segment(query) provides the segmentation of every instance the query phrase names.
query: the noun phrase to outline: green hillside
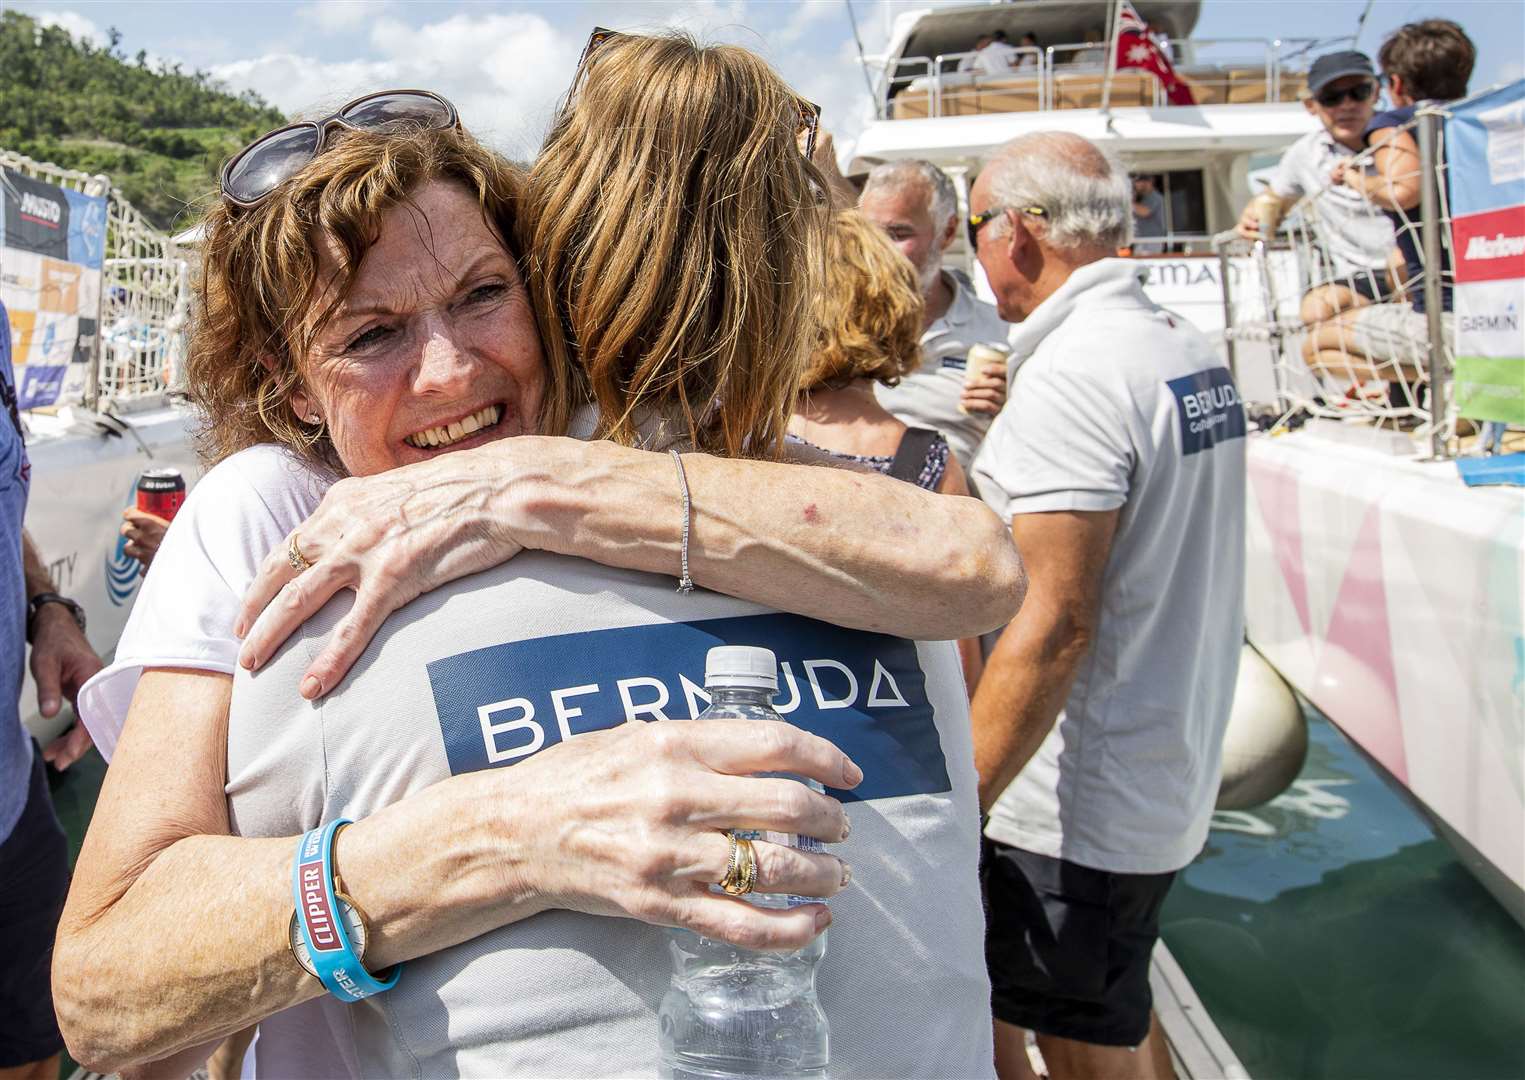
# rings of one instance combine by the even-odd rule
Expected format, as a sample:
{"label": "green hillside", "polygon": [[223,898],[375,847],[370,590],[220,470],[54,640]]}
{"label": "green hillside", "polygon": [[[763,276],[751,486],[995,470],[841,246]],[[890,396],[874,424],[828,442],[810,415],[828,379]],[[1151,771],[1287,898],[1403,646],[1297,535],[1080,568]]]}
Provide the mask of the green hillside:
{"label": "green hillside", "polygon": [[217,173],[226,157],[258,134],[283,122],[283,116],[253,93],[231,94],[205,72],[150,66],[143,51],[130,58],[120,48],[121,35],[113,28],[110,46],[97,47],[13,10],[0,13],[0,147],[73,169],[107,174],[133,204],[161,229],[185,223],[187,206],[196,207],[215,189]]}

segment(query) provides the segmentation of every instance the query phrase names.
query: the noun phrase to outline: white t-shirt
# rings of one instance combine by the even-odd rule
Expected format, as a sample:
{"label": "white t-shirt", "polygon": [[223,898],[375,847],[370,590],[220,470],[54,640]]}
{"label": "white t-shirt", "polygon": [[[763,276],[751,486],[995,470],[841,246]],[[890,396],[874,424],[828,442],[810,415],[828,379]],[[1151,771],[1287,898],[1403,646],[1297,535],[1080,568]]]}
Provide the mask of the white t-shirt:
{"label": "white t-shirt", "polygon": [[1334,274],[1344,276],[1367,272],[1384,274],[1388,258],[1396,244],[1392,223],[1386,214],[1349,186],[1332,184],[1330,178],[1336,163],[1354,158],[1356,152],[1335,139],[1322,127],[1299,138],[1283,154],[1269,183],[1273,193],[1291,199],[1314,195],[1309,212],[1316,235],[1322,240],[1334,264]]}
{"label": "white t-shirt", "polygon": [[1007,43],[994,41],[960,61],[958,70],[993,76],[999,76],[1011,73],[1018,68],[1018,48]]}
{"label": "white t-shirt", "polygon": [[[854,867],[853,885],[831,901],[834,919],[817,983],[831,1031],[833,1077],[991,1076],[992,1042],[977,873],[978,813],[968,708],[953,644],[923,643],[842,629],[703,590],[679,596],[671,578],[603,567],[583,560],[530,551],[507,564],[430,592],[391,616],[344,683],[314,705],[295,692],[302,670],[353,600],[348,592],[335,598],[259,674],[236,674],[229,737],[229,807],[240,835],[291,835],[337,817],[360,818],[453,775],[513,765],[592,729],[693,716],[701,709],[705,652],[716,643],[759,644],[773,649],[782,665],[780,708],[789,721],[833,739],[862,765],[866,779],[847,799],[853,836],[835,849]],[[657,1011],[671,975],[664,929],[627,919],[551,910],[407,964],[395,989],[349,1008],[362,1075],[583,1077],[656,1075],[659,1068]]]}
{"label": "white t-shirt", "polygon": [[[121,732],[138,680],[145,668],[170,667],[217,671],[232,675],[241,643],[231,633],[243,596],[265,556],[316,509],[333,476],[310,467],[286,449],[266,444],[241,451],[215,466],[193,489],[169,528],[147,575],[116,650],[114,661],[80,688],[77,711],[108,762]],[[252,1052],[255,1076],[275,1078],[359,1076],[347,1014],[336,1000],[321,997],[262,1020]]]}
{"label": "white t-shirt", "polygon": [[1107,259],[1081,267],[1019,327],[1013,339],[1024,360],[1007,406],[993,424],[973,471],[982,496],[1008,522],[1015,514],[1121,510],[1103,580],[1098,625],[1058,721],[1033,758],[999,798],[985,831],[997,841],[1091,867],[1123,873],[1161,873],[1185,867],[1201,848],[1219,784],[1222,737],[1228,718],[1244,631],[1245,414],[1232,379],[1201,332],[1147,299],[1136,261]]}
{"label": "white t-shirt", "polygon": [[[920,365],[893,387],[874,385],[877,402],[908,426],[930,428],[942,432],[966,473],[991,423],[990,415],[958,411],[963,392],[968,350],[974,344],[987,344],[1005,350],[1010,326],[1000,318],[994,306],[979,299],[957,276],[944,272],[944,279],[954,294],[947,312],[927,328],[920,339],[922,357]],[[1008,365],[1008,378],[1014,369]]]}

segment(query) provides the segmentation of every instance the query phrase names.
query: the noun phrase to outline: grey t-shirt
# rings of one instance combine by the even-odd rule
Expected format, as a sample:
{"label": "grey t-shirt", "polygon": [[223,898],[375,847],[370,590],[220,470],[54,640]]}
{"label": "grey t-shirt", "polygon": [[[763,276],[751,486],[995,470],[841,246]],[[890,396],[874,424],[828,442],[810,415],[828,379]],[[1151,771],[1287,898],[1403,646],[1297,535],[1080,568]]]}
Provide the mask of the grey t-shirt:
{"label": "grey t-shirt", "polygon": [[1001,319],[994,306],[981,301],[959,277],[944,273],[954,295],[948,311],[926,329],[921,338],[922,363],[893,388],[875,384],[877,402],[908,426],[929,428],[942,432],[966,473],[990,425],[991,417],[985,414],[965,414],[958,410],[963,391],[968,349],[975,344],[993,345],[1005,350],[1010,326]]}
{"label": "grey t-shirt", "polygon": [[1134,222],[1135,252],[1142,254],[1153,254],[1161,252],[1165,246],[1160,242],[1149,243],[1150,238],[1162,238],[1166,235],[1165,206],[1163,196],[1157,191],[1151,190],[1141,198],[1135,198],[1134,202],[1141,203],[1149,209],[1148,215],[1142,216],[1135,211],[1133,218]]}
{"label": "grey t-shirt", "polygon": [[1304,211],[1332,261],[1334,275],[1347,276],[1365,272],[1383,274],[1396,239],[1389,217],[1352,188],[1330,183],[1335,163],[1355,157],[1356,151],[1346,147],[1321,128],[1298,139],[1285,151],[1271,179],[1270,190],[1286,199],[1314,196]]}
{"label": "grey t-shirt", "polygon": [[1008,404],[993,426],[973,471],[982,496],[1003,518],[1046,511],[1120,511],[1104,575],[1097,628],[1054,729],[994,806],[986,833],[997,841],[1100,869],[1132,874],[1174,871],[1190,862],[1203,844],[1219,781],[1221,752],[1243,638],[1245,534],[1245,417],[1233,380],[1202,333],[1146,298],[1137,262],[1108,258],[1080,268],[1020,326],[1016,339],[1022,367]]}
{"label": "grey t-shirt", "polygon": [[[817,983],[830,1024],[833,1077],[991,1076],[992,1041],[977,878],[978,816],[968,709],[952,643],[921,643],[841,629],[705,591],[678,596],[670,578],[612,569],[565,557],[529,552],[505,565],[425,595],[391,617],[348,678],[318,704],[306,703],[295,692],[301,673],[352,601],[348,592],[333,600],[261,673],[236,675],[229,731],[229,808],[239,835],[292,835],[337,817],[360,818],[454,774],[512,765],[590,729],[692,716],[701,709],[705,652],[720,643],[765,645],[781,660],[780,708],[789,720],[834,740],[863,767],[866,779],[847,799],[853,835],[837,849],[854,866],[854,883],[832,902],[834,921]],[[544,913],[407,964],[395,990],[343,1009],[352,1028],[362,1076],[653,1076],[659,1067],[656,1012],[671,973],[663,930],[627,919],[558,911]]]}

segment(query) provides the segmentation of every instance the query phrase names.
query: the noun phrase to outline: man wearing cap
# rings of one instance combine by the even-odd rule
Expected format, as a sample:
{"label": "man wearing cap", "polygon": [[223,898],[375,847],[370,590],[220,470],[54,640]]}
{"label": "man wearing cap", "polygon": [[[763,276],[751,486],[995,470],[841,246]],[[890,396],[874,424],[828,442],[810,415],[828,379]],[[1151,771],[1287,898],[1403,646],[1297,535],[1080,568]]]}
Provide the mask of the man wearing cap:
{"label": "man wearing cap", "polygon": [[[1320,123],[1320,129],[1305,135],[1286,150],[1271,179],[1269,192],[1280,200],[1276,218],[1306,195],[1314,195],[1311,213],[1315,233],[1330,258],[1322,282],[1304,297],[1301,312],[1304,323],[1320,322],[1343,310],[1386,299],[1393,292],[1387,269],[1394,242],[1393,228],[1385,216],[1349,188],[1331,185],[1330,176],[1336,164],[1347,161],[1365,148],[1364,132],[1375,110],[1379,89],[1372,62],[1364,53],[1349,50],[1326,54],[1313,61],[1304,106]],[[1247,239],[1259,239],[1258,201],[1252,201],[1243,211],[1236,230]]]}

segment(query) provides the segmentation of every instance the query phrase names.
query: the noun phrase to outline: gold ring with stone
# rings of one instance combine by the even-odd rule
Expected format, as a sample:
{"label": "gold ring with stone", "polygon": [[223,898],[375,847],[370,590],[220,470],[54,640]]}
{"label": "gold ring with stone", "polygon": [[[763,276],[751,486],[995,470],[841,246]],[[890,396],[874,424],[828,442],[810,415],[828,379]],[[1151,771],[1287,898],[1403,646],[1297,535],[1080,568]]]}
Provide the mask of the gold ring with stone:
{"label": "gold ring with stone", "polygon": [[305,557],[299,549],[297,536],[294,532],[288,541],[287,558],[290,566],[299,573],[311,567],[313,563]]}

